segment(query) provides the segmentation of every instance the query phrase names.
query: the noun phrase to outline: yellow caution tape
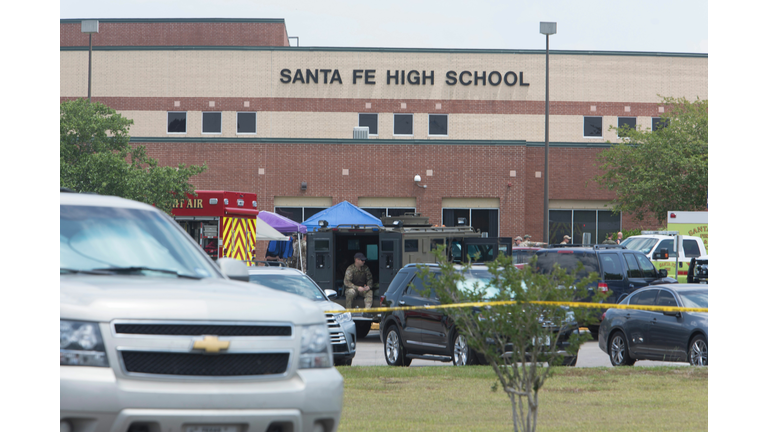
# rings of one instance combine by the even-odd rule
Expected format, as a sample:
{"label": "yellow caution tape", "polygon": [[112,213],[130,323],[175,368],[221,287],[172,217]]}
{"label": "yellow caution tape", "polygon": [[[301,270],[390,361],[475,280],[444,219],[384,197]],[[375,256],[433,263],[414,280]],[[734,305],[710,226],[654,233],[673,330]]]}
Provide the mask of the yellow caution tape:
{"label": "yellow caution tape", "polygon": [[[520,303],[526,303],[556,306],[578,307],[585,308],[607,309],[614,308],[618,309],[639,310],[669,312],[699,312],[708,313],[708,308],[693,308],[661,306],[626,305],[583,302],[562,302],[540,301],[521,302],[513,301],[495,301],[491,302],[484,302],[462,303],[442,305],[424,305],[420,306],[386,307],[363,309],[348,309],[347,312],[356,313],[374,313],[399,311],[440,309],[470,307],[479,307],[508,305]],[[326,313],[339,313],[339,311],[326,311]]]}

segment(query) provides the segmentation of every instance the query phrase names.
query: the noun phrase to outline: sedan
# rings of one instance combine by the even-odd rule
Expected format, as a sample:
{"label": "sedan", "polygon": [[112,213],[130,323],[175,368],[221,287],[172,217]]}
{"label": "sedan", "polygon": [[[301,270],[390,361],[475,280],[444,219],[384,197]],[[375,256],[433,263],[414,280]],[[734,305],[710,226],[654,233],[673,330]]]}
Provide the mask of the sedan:
{"label": "sedan", "polygon": [[[628,309],[609,309],[605,314],[599,329],[598,342],[601,349],[609,355],[612,366],[631,366],[638,360],[648,360],[688,362],[696,366],[706,366],[708,362],[708,313],[698,312],[663,312]],[[708,289],[706,285],[694,284],[651,285],[635,291],[618,303],[623,305],[684,307],[689,308],[708,308]]]}

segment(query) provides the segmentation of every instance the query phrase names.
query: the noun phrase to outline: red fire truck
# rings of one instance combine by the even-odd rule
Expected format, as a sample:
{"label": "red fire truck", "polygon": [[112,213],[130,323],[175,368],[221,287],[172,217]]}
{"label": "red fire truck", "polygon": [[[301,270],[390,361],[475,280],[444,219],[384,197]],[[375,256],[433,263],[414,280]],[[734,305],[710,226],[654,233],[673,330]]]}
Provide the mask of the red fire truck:
{"label": "red fire truck", "polygon": [[255,193],[197,190],[197,196],[188,195],[186,199],[178,199],[172,209],[172,216],[206,252],[215,260],[222,257],[226,257],[248,262],[253,260],[252,252],[255,248],[257,215],[257,197]]}

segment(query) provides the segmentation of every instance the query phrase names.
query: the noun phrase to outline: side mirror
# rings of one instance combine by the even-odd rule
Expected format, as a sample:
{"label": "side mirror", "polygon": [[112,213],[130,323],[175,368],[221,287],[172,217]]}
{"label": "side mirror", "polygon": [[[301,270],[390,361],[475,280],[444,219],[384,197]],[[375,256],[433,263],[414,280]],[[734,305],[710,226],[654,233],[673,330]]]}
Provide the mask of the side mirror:
{"label": "side mirror", "polygon": [[250,281],[248,267],[241,261],[230,258],[222,258],[217,261],[223,274],[230,279],[248,282]]}
{"label": "side mirror", "polygon": [[325,289],[324,292],[328,298],[332,299],[337,297],[337,292],[334,290],[329,289]]}
{"label": "side mirror", "polygon": [[658,270],[659,276],[663,278],[667,277],[668,273],[669,272],[665,269],[660,269],[662,270]]}

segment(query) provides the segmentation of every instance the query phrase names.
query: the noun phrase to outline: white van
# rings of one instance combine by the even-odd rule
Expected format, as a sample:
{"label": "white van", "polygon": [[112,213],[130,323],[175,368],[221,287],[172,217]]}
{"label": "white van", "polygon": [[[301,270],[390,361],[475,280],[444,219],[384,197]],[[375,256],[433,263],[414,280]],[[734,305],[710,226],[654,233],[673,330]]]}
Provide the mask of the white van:
{"label": "white van", "polygon": [[[675,263],[678,262],[677,273],[677,277],[678,281],[685,283],[687,279],[688,267],[692,258],[702,256],[707,254],[703,240],[699,237],[682,235],[682,248],[675,253],[674,246],[675,236],[670,234],[642,234],[644,235],[631,236],[620,243],[628,249],[640,251],[648,257],[659,270],[666,269],[669,277],[674,277],[675,271]],[[662,249],[666,249],[667,255],[662,255]]]}

